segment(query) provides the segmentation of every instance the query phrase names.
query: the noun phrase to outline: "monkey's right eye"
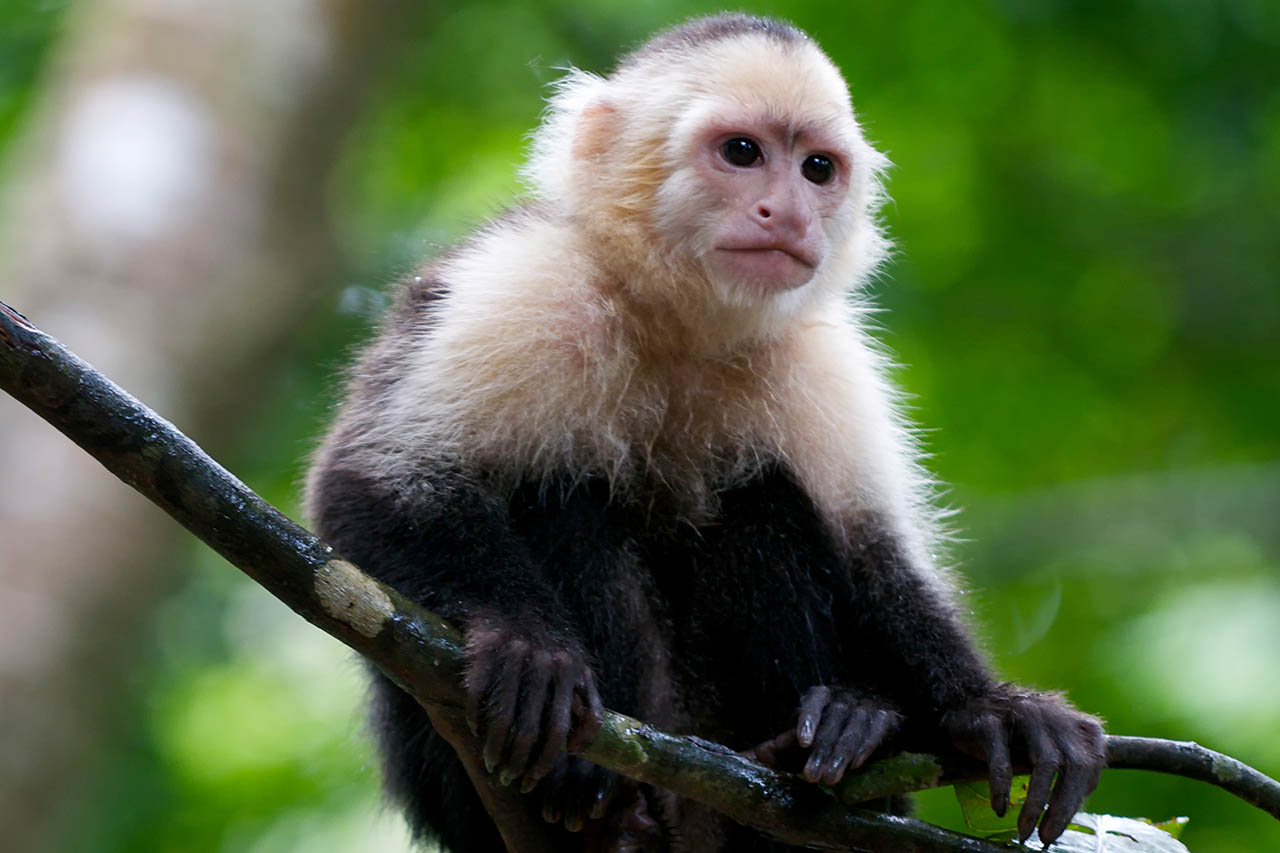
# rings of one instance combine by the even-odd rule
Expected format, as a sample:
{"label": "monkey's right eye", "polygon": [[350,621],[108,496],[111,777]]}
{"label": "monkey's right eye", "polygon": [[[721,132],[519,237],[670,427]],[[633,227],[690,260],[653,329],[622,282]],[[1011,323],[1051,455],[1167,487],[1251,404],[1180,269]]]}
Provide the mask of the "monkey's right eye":
{"label": "monkey's right eye", "polygon": [[721,153],[725,160],[734,165],[744,167],[752,165],[761,159],[761,152],[758,144],[748,138],[738,137],[726,141],[721,147]]}

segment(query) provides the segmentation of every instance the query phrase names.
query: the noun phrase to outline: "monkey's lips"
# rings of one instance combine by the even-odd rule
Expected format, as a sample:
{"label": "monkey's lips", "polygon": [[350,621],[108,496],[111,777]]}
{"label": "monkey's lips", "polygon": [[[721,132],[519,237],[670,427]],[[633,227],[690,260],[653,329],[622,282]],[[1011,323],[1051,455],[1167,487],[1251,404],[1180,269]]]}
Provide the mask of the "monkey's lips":
{"label": "monkey's lips", "polygon": [[747,245],[738,246],[734,245],[717,247],[719,251],[740,254],[748,256],[754,255],[764,257],[779,255],[788,257],[802,265],[811,268],[816,267],[816,260],[812,257],[812,253],[802,247],[783,243],[768,243],[770,244]]}
{"label": "monkey's lips", "polygon": [[752,282],[770,289],[786,290],[801,286],[811,279],[817,264],[811,253],[797,246],[772,243],[759,245],[733,245],[717,247],[723,263],[735,276]]}

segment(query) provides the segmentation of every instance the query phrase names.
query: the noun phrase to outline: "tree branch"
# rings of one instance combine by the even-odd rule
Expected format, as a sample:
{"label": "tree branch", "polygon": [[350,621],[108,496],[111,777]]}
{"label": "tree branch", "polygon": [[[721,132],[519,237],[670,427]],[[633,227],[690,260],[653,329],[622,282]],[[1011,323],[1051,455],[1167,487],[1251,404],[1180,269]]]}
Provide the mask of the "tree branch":
{"label": "tree branch", "polygon": [[[460,681],[461,634],[446,622],[340,558],[333,549],[275,509],[219,465],[177,429],[0,302],[0,387],[26,405],[304,618],[368,658],[447,726],[463,703]],[[846,804],[984,775],[977,765],[946,766],[930,756],[905,755],[882,761],[845,780],[835,797],[793,775],[775,771],[719,745],[696,738],[675,736],[623,715],[607,711],[604,729],[583,756],[609,769],[701,802],[778,840],[829,849],[876,850],[888,844],[907,853],[995,853],[1007,847],[912,820],[848,808]],[[1107,749],[1114,766],[1172,772],[1218,785],[1280,818],[1280,784],[1237,761],[1191,744],[1110,736]],[[491,805],[507,839],[527,837],[499,802]]]}
{"label": "tree branch", "polygon": [[1136,769],[1177,775],[1218,786],[1280,820],[1280,783],[1239,760],[1191,742],[1129,736],[1110,735],[1107,739],[1107,754],[1109,769]]}

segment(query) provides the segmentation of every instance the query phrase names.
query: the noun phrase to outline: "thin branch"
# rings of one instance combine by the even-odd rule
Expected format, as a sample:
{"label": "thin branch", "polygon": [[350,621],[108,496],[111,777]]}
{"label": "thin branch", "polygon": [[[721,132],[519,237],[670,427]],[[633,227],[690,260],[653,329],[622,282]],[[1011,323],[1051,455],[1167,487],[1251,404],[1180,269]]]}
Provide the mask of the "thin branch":
{"label": "thin branch", "polygon": [[[1193,742],[1134,736],[1106,735],[1105,742],[1108,770],[1139,770],[1181,776],[1218,787],[1280,820],[1280,783],[1241,761]],[[857,773],[848,775],[833,791],[846,804],[853,805],[868,799],[987,779],[987,769],[981,762],[959,755],[942,758],[924,754],[904,753],[866,766]],[[1030,773],[1027,766],[1014,766],[1016,774]]]}
{"label": "thin branch", "polygon": [[[328,545],[283,515],[219,465],[186,436],[4,304],[0,302],[0,387],[25,404],[304,618],[368,658],[447,726],[464,702],[460,688],[461,634],[448,623],[338,557]],[[848,808],[851,803],[983,775],[980,766],[943,765],[931,756],[906,755],[888,759],[846,779],[835,797],[791,774],[779,773],[722,746],[693,737],[677,737],[621,714],[606,712],[605,727],[583,756],[607,768],[705,804],[782,842],[830,849],[875,850],[889,845],[907,853],[996,853],[1009,848],[913,820]],[[1215,784],[1280,818],[1280,785],[1238,761],[1191,744],[1110,736],[1107,749],[1114,766],[1176,773]],[[522,838],[518,814],[511,815],[503,837]],[[508,817],[498,802],[499,823]]]}
{"label": "thin branch", "polygon": [[1218,786],[1280,820],[1280,783],[1239,760],[1192,742],[1128,736],[1110,735],[1107,739],[1107,756],[1109,769],[1136,769],[1177,775]]}

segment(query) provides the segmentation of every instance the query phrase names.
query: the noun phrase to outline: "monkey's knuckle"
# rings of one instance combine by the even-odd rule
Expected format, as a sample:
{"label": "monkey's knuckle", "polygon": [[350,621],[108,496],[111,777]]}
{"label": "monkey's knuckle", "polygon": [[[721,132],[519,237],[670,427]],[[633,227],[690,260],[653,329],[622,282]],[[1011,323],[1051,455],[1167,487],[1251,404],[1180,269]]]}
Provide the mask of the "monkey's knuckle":
{"label": "monkey's knuckle", "polygon": [[802,703],[807,704],[820,702],[824,702],[829,699],[831,692],[829,688],[825,686],[819,685],[811,688],[804,693],[802,697]]}

